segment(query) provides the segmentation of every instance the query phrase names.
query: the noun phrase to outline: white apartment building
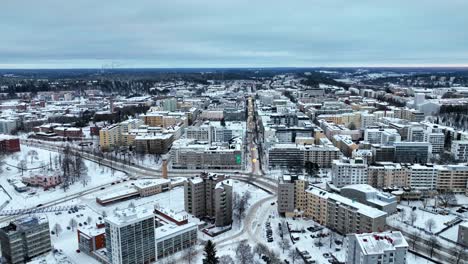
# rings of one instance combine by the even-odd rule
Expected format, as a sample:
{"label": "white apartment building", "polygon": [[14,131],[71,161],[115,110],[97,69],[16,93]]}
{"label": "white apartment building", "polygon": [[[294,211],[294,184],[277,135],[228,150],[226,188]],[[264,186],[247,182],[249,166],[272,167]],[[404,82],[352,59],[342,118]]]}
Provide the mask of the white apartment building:
{"label": "white apartment building", "polygon": [[467,162],[468,160],[468,140],[455,140],[457,141],[452,141],[451,150],[452,156],[457,160],[463,162]]}
{"label": "white apartment building", "polygon": [[355,234],[351,234],[347,236],[347,253],[346,264],[354,264],[358,263],[363,264],[382,264],[386,263],[397,264],[406,264],[407,260],[408,244],[400,231],[394,231],[392,232],[371,233]]}
{"label": "white apartment building", "polygon": [[339,160],[334,160],[332,164],[332,182],[336,187],[340,188],[347,185],[354,184],[368,184],[368,174],[367,170],[368,168],[366,160],[361,158],[350,159],[346,158],[343,158]]}
{"label": "white apartment building", "polygon": [[374,125],[376,123],[377,119],[375,115],[367,112],[363,112],[362,114],[361,112],[361,129],[365,129],[369,127]]}
{"label": "white apartment building", "polygon": [[391,145],[394,143],[392,142],[397,142],[401,141],[401,137],[397,130],[395,129],[386,129],[372,128],[370,129],[365,129],[364,134],[364,141],[368,142],[371,144]]}
{"label": "white apartment building", "polygon": [[425,131],[424,136],[424,141],[430,143],[432,146],[432,154],[439,154],[443,152],[444,148],[445,135],[441,132],[433,132]]}
{"label": "white apartment building", "polygon": [[410,187],[415,189],[424,190],[435,190],[437,186],[438,174],[438,170],[437,166],[429,165],[413,164],[415,165],[410,166],[410,170],[408,179]]}
{"label": "white apartment building", "polygon": [[408,128],[407,141],[414,142],[424,142],[424,128],[421,126],[411,126],[409,127]]}

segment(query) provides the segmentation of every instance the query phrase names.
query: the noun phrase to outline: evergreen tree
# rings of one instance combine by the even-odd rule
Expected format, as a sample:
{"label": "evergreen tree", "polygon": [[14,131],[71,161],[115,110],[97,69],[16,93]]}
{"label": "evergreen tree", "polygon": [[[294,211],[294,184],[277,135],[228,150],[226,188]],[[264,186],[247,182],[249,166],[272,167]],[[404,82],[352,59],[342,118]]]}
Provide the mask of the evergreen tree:
{"label": "evergreen tree", "polygon": [[210,239],[205,246],[204,251],[204,255],[203,264],[217,264],[219,263],[219,259],[216,255],[216,250],[215,245]]}

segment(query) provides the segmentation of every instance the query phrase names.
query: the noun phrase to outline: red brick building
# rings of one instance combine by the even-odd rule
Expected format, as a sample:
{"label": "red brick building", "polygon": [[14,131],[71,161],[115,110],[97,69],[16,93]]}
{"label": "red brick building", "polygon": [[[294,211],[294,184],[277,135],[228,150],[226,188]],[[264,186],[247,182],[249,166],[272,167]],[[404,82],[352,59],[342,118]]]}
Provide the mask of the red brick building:
{"label": "red brick building", "polygon": [[6,152],[10,153],[13,152],[17,152],[21,150],[20,147],[20,143],[19,139],[11,136],[5,135],[0,135],[0,152]]}
{"label": "red brick building", "polygon": [[105,229],[103,228],[99,228],[91,226],[87,227],[78,229],[77,236],[78,234],[78,241],[79,249],[84,252],[88,254],[97,250],[105,247]]}

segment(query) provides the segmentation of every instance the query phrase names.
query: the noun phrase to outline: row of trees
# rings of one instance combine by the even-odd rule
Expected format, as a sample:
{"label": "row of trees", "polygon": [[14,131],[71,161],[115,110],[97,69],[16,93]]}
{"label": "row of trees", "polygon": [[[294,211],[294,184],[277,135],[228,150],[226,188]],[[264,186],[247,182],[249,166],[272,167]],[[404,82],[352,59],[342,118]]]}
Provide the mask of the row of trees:
{"label": "row of trees", "polygon": [[87,174],[87,168],[80,154],[72,151],[70,145],[66,145],[61,155],[59,155],[59,163],[61,164],[62,172],[62,184],[61,186],[64,191],[67,191],[72,184],[79,181],[82,183],[83,187],[87,185],[89,181],[89,178]]}

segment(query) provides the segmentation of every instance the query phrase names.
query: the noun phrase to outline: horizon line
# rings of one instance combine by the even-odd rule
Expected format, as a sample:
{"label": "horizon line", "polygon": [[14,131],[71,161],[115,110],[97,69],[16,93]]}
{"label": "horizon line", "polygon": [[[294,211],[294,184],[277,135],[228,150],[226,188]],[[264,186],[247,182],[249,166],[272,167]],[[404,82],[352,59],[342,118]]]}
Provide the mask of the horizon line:
{"label": "horizon line", "polygon": [[370,69],[375,68],[398,69],[432,69],[436,68],[447,69],[468,69],[468,64],[459,64],[461,65],[453,64],[416,65],[363,65],[362,66],[356,65],[330,66],[205,66],[197,67],[191,66],[183,67],[185,66],[177,67],[164,67],[152,66],[146,67],[142,66],[132,67],[112,67],[107,68],[99,67],[17,67],[0,67],[0,71],[3,70],[104,70],[108,71],[117,70],[152,70],[150,69],[159,70],[190,69],[265,69],[336,69],[353,69],[366,68]]}

